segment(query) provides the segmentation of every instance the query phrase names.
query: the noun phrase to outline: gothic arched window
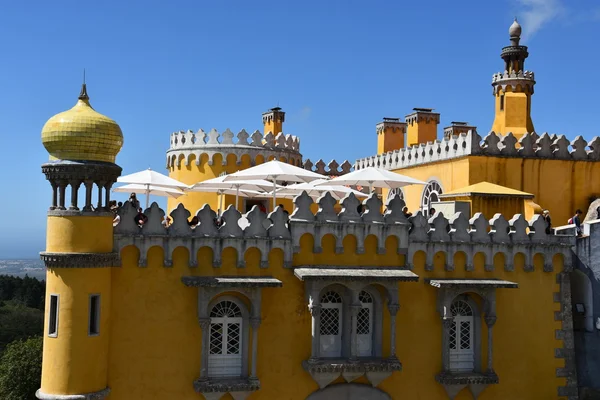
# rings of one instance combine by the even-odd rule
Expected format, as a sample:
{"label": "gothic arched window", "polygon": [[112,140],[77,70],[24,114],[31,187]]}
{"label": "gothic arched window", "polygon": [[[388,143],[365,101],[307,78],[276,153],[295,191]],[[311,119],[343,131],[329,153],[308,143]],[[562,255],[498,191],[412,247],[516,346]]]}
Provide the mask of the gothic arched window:
{"label": "gothic arched window", "polygon": [[221,377],[242,376],[242,329],[243,319],[240,307],[232,301],[225,300],[214,305],[210,312],[210,350],[208,358],[208,366],[209,376],[214,377]]}
{"label": "gothic arched window", "polygon": [[450,370],[458,372],[463,371],[474,371],[474,358],[475,354],[474,349],[474,335],[475,331],[474,322],[474,313],[472,308],[468,302],[463,300],[456,300],[452,303],[450,311],[453,318],[453,322],[450,328],[449,336]]}
{"label": "gothic arched window", "polygon": [[343,303],[342,298],[336,291],[328,291],[321,297],[321,302],[320,341],[320,354],[324,357],[340,357],[342,353],[342,321]]}

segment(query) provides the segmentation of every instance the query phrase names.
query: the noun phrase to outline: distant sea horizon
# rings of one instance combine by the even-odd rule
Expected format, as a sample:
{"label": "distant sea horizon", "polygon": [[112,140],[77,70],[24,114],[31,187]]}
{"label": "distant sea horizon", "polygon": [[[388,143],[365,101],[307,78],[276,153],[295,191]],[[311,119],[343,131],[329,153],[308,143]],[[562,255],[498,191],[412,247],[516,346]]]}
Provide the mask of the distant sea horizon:
{"label": "distant sea horizon", "polygon": [[0,259],[0,275],[8,275],[22,277],[28,276],[36,278],[39,280],[45,280],[46,271],[43,262],[38,258],[16,258],[12,259]]}

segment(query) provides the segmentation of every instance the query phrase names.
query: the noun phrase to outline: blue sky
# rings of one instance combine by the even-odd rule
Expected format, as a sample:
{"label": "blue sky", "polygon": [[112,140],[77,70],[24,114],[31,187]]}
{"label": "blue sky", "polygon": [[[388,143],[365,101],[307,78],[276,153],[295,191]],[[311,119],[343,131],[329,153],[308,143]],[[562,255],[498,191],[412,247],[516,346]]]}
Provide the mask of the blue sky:
{"label": "blue sky", "polygon": [[46,212],[52,193],[39,168],[48,156],[40,141],[40,130],[48,118],[75,105],[85,67],[89,92],[94,108],[119,122],[126,142],[117,160],[126,174],[150,167],[163,173],[170,132],[191,129],[261,129],[261,112],[278,104],[287,112],[284,131],[301,137],[301,151],[305,158],[344,161],[371,155],[376,151],[375,124],[384,117],[404,117],[414,107],[431,107],[441,113],[440,129],[454,119],[475,124],[482,135],[489,131],[493,118],[491,75],[501,69],[500,48],[508,44],[508,28],[516,14],[525,29],[522,43],[529,46],[530,56],[525,66],[536,73],[537,86],[531,107],[536,131],[564,134],[571,138],[581,134],[588,140],[598,134],[598,90],[597,67],[600,57],[595,39],[600,37],[600,4],[594,0],[509,0],[490,2],[480,0],[411,2],[388,1],[193,1],[18,2],[3,2],[0,6],[0,113],[2,117],[0,140],[0,183],[4,189],[0,198],[4,229],[0,230],[0,258],[35,257],[44,246]]}

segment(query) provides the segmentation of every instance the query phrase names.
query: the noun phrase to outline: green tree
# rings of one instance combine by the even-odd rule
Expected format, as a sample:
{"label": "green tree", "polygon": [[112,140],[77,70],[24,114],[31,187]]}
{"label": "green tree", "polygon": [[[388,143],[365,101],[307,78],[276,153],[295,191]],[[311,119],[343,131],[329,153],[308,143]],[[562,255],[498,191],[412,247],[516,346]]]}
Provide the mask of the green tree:
{"label": "green tree", "polygon": [[42,353],[43,341],[42,337],[33,337],[26,340],[18,340],[11,343],[7,346],[0,360],[0,398],[4,400],[36,400],[35,392],[40,388],[41,382]]}

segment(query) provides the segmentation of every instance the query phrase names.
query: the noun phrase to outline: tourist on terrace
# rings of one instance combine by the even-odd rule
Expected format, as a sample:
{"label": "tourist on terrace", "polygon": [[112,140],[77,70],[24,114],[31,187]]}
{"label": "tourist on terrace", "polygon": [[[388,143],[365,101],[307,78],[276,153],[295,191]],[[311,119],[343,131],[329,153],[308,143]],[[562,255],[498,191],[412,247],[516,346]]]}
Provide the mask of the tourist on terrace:
{"label": "tourist on terrace", "polygon": [[544,210],[543,213],[543,217],[546,223],[546,230],[545,228],[546,234],[550,234],[549,235],[553,233],[550,214],[548,210]]}
{"label": "tourist on terrace", "polygon": [[410,213],[408,207],[404,206],[406,207],[403,207],[402,211],[405,217],[408,218],[412,216],[412,215],[411,211]]}
{"label": "tourist on terrace", "polygon": [[289,215],[289,213],[285,208],[283,204],[279,204],[279,208],[281,208],[284,213],[288,215]]}
{"label": "tourist on terrace", "polygon": [[162,225],[166,228],[167,228],[171,225],[171,221],[170,217],[166,216],[165,217],[162,222]]}
{"label": "tourist on terrace", "polygon": [[570,220],[572,224],[575,224],[577,237],[582,237],[583,233],[581,222],[581,218],[582,212],[580,209],[577,209],[575,214]]}
{"label": "tourist on terrace", "polygon": [[429,216],[430,218],[435,216],[436,211],[435,208],[434,209],[433,207],[429,209]]}
{"label": "tourist on terrace", "polygon": [[140,227],[142,226],[147,222],[148,218],[143,212],[142,208],[140,206],[138,209],[138,212],[135,217],[135,221]]}
{"label": "tourist on terrace", "polygon": [[137,198],[135,193],[131,193],[130,198],[129,196],[128,202],[136,209],[140,208],[140,204]]}
{"label": "tourist on terrace", "polygon": [[189,222],[188,220],[188,224],[192,229],[194,228],[199,224],[199,220],[197,216],[194,216]]}

